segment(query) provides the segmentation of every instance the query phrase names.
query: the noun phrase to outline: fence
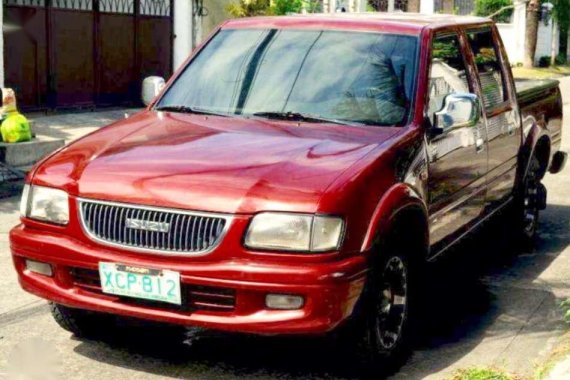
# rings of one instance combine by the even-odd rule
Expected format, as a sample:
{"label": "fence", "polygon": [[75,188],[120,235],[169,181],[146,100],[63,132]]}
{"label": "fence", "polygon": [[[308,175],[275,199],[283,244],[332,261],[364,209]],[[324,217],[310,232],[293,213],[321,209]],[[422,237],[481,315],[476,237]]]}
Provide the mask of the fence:
{"label": "fence", "polygon": [[475,5],[475,1],[471,0],[451,0],[447,1],[443,0],[435,0],[434,5],[434,11],[437,13],[449,13],[451,12],[460,15],[469,15],[473,13]]}
{"label": "fence", "polygon": [[[389,8],[389,1],[387,0],[370,0],[369,3],[375,10],[383,12],[387,12]],[[394,0],[394,10],[399,11],[408,11],[408,0]]]}

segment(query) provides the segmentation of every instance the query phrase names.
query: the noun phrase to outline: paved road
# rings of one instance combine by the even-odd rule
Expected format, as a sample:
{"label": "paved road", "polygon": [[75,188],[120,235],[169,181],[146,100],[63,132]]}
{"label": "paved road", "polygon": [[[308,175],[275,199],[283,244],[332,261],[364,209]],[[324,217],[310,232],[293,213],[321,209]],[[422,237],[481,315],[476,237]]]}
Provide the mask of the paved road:
{"label": "paved road", "polygon": [[[430,311],[425,317],[427,326],[409,360],[392,379],[444,379],[456,368],[472,365],[500,365],[524,374],[531,374],[535,363],[545,356],[565,329],[558,306],[559,301],[570,295],[570,200],[567,196],[570,186],[570,169],[559,175],[547,177],[545,181],[549,190],[549,207],[542,215],[539,240],[533,252],[517,252],[505,234],[504,225],[509,221],[502,219],[490,225],[431,268],[433,280],[429,290],[432,296]],[[0,373],[5,374],[14,368],[40,367],[53,359],[65,379],[121,378],[152,379],[170,378],[213,379],[255,378],[260,379],[355,378],[361,376],[358,364],[346,359],[341,352],[333,350],[326,341],[319,339],[264,338],[197,331],[182,334],[177,331],[151,330],[135,326],[99,341],[77,340],[57,327],[50,317],[45,302],[20,290],[13,272],[8,252],[7,231],[18,221],[16,197],[0,201]],[[565,110],[570,115],[570,80],[564,80]],[[570,150],[570,116],[566,121],[564,141],[566,150]]]}

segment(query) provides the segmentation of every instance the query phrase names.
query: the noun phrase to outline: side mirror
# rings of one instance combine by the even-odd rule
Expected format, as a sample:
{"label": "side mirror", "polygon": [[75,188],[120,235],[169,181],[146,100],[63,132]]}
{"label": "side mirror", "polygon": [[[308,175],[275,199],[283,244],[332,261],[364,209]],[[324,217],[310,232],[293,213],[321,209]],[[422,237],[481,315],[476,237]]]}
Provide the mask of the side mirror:
{"label": "side mirror", "polygon": [[165,87],[165,82],[164,78],[156,76],[151,76],[143,79],[141,99],[144,105],[148,106],[153,100],[161,91]]}
{"label": "side mirror", "polygon": [[445,97],[443,109],[435,113],[435,120],[432,132],[433,136],[444,134],[454,129],[475,126],[479,122],[481,111],[481,107],[479,99],[476,95],[468,93],[452,93]]}

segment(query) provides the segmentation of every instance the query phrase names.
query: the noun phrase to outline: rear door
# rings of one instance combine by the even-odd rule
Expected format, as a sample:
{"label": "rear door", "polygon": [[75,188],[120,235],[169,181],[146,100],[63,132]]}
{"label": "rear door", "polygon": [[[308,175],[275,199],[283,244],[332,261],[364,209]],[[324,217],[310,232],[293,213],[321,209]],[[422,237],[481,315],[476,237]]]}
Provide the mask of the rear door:
{"label": "rear door", "polygon": [[[429,164],[429,177],[428,181],[430,224],[430,243],[441,249],[456,236],[464,231],[481,216],[484,207],[486,183],[487,163],[486,134],[484,121],[482,117],[477,125],[454,128],[440,135],[434,136],[427,133]],[[454,31],[437,33],[433,39],[429,84],[427,118],[434,124],[434,114],[442,109],[447,96],[454,93],[477,93],[473,65],[465,55],[466,43],[463,36]]]}
{"label": "rear door", "polygon": [[516,177],[517,160],[522,138],[522,132],[514,92],[509,64],[506,55],[495,30],[490,25],[466,30],[466,37],[473,56],[477,72],[484,112],[487,124],[487,129],[489,156],[489,172],[487,178],[487,190],[486,205],[489,212],[504,203],[512,193]]}

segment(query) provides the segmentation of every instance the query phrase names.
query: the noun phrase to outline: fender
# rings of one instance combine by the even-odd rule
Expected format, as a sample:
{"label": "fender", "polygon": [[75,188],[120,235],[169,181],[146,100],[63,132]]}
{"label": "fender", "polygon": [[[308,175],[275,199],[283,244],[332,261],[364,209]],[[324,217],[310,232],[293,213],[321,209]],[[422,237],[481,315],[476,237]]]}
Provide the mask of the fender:
{"label": "fender", "polygon": [[520,168],[519,175],[519,181],[525,178],[527,174],[530,160],[534,153],[539,140],[546,135],[550,142],[550,137],[545,125],[544,126],[545,120],[539,121],[533,116],[528,116],[522,121],[523,129],[523,143],[519,155]]}
{"label": "fender", "polygon": [[397,183],[389,188],[382,197],[374,211],[361,248],[362,253],[372,249],[376,236],[376,232],[384,230],[388,227],[398,213],[405,209],[412,207],[418,208],[423,211],[427,226],[427,211],[425,203],[417,191],[411,185],[404,183]]}

